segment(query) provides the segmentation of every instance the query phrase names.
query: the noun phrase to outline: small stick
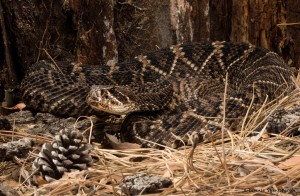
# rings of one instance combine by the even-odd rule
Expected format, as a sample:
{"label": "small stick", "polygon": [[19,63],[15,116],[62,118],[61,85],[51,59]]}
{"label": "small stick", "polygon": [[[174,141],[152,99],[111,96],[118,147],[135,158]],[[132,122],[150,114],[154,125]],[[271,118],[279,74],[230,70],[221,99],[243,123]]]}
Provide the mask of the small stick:
{"label": "small stick", "polygon": [[273,163],[277,163],[287,159],[297,152],[300,148],[300,144],[297,148],[288,154],[282,157],[278,158],[274,160],[269,160]]}
{"label": "small stick", "polygon": [[280,23],[276,25],[278,26],[283,26],[296,25],[300,25],[300,22],[296,22],[292,23]]}
{"label": "small stick", "polygon": [[58,69],[61,74],[63,74],[63,73],[56,62],[55,61],[47,51],[47,50],[43,48],[42,50],[43,50],[53,63],[55,65],[56,69]]}
{"label": "small stick", "polygon": [[226,100],[227,96],[228,80],[228,72],[226,72],[225,81],[224,95],[223,100],[224,98],[223,103],[223,115],[221,131],[222,131],[222,137],[221,135],[222,141],[222,147],[223,155],[222,157],[223,161],[223,165],[226,173],[227,179],[229,185],[230,187],[230,180],[229,176],[228,171],[226,160],[225,154],[224,141],[225,122],[226,118],[225,119],[226,113]]}

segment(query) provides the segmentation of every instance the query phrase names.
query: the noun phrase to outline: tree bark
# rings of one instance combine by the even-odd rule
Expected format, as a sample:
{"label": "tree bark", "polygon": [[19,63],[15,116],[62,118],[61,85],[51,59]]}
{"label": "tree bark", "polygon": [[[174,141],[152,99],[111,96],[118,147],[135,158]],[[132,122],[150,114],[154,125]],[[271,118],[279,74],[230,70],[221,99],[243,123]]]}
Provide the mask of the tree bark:
{"label": "tree bark", "polygon": [[11,46],[10,38],[9,38],[5,22],[4,14],[3,13],[2,2],[0,2],[0,24],[2,31],[2,37],[4,50],[4,59],[5,59],[3,68],[2,73],[4,81],[5,79],[6,86],[12,86],[17,85],[18,81],[17,73],[14,66],[13,62]]}
{"label": "tree bark", "polygon": [[72,19],[73,25],[77,32],[76,49],[75,55],[77,58],[77,62],[89,64],[96,64],[107,63],[108,65],[112,65],[118,62],[116,39],[114,29],[113,27],[114,23],[114,16],[113,12],[114,6],[114,0],[100,1],[79,1],[73,0],[69,1],[68,12],[70,12]]}
{"label": "tree bark", "polygon": [[[72,0],[62,0],[58,1],[50,0],[35,0],[19,1],[1,0],[3,11],[1,34],[2,43],[0,45],[0,51],[7,55],[0,54],[5,61],[0,60],[9,70],[5,76],[2,69],[1,81],[5,84],[21,80],[28,66],[37,61],[43,59],[51,58],[55,60],[65,60],[78,63],[97,64],[114,64],[125,60],[136,55],[183,42],[224,40],[228,41],[247,42],[268,48],[280,54],[290,65],[298,67],[300,59],[300,34],[298,33],[300,17],[297,1],[274,1],[232,0],[225,1],[217,0],[166,0],[162,1],[150,0],[146,1],[136,0],[110,0],[106,1]],[[289,25],[292,21],[294,25]],[[7,75],[10,79],[5,79]]]}

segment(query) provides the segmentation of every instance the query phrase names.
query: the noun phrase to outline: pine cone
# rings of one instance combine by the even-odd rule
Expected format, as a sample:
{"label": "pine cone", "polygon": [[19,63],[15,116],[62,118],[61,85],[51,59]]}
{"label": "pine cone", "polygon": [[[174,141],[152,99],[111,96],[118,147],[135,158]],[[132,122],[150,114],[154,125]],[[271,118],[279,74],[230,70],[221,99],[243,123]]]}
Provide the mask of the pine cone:
{"label": "pine cone", "polygon": [[33,164],[33,168],[34,170],[38,169],[43,177],[48,183],[55,180],[61,178],[64,172],[68,172],[76,170],[83,170],[87,168],[92,165],[92,157],[88,154],[93,147],[89,144],[85,143],[82,135],[79,131],[71,129],[62,129],[59,134],[55,136],[55,140],[51,143],[47,143],[43,145],[41,150],[38,156],[35,160]]}

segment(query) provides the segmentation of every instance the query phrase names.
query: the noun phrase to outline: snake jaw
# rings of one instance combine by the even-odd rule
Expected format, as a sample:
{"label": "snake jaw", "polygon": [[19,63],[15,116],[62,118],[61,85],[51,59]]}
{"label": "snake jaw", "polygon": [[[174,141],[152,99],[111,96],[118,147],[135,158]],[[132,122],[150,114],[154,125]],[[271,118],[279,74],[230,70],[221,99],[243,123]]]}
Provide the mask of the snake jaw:
{"label": "snake jaw", "polygon": [[121,115],[125,115],[131,112],[135,111],[135,106],[134,102],[131,101],[129,97],[122,93],[117,89],[118,87],[102,85],[93,85],[91,88],[86,100],[87,104],[91,106],[94,110],[107,112],[113,114]]}

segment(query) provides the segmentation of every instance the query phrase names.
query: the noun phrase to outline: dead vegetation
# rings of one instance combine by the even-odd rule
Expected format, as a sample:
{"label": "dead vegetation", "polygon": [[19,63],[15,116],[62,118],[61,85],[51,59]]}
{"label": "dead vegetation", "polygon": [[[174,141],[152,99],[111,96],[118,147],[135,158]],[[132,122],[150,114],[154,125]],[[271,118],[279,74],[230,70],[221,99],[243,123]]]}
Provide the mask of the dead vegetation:
{"label": "dead vegetation", "polygon": [[[5,186],[10,187],[21,195],[103,195],[108,194],[117,195],[121,194],[119,185],[126,176],[141,172],[170,178],[173,182],[173,187],[162,190],[161,195],[190,195],[194,194],[205,195],[211,194],[220,195],[232,194],[237,195],[256,195],[285,194],[296,195],[300,193],[300,137],[289,137],[289,129],[279,135],[266,133],[265,126],[259,127],[275,109],[290,107],[295,104],[299,104],[299,92],[295,91],[289,95],[279,100],[271,107],[263,107],[248,123],[243,125],[238,133],[230,133],[218,140],[199,144],[195,149],[187,147],[176,150],[168,148],[163,150],[139,148],[124,149],[125,144],[120,144],[119,149],[103,149],[99,143],[92,143],[95,148],[92,152],[95,161],[95,165],[87,170],[78,172],[67,173],[60,179],[51,183],[45,183],[42,179],[38,179],[39,187],[35,187],[30,181],[32,174],[31,166],[40,149],[41,144],[53,141],[51,137],[44,137],[28,134],[21,130],[5,131],[0,129],[0,142],[4,143],[24,138],[32,138],[36,144],[34,149],[24,158],[15,157],[13,161],[0,162],[0,181]],[[136,21],[137,24],[125,25],[141,29],[148,18],[141,14],[140,18],[145,20]],[[140,37],[135,38],[134,35],[126,39],[139,40],[149,43],[143,32]],[[250,136],[253,130],[260,132],[257,136]],[[130,29],[125,29],[124,37],[131,33]],[[137,47],[148,49],[143,43]],[[118,31],[124,31],[120,23]],[[125,42],[121,47],[128,47]],[[288,25],[297,25],[300,23],[292,23]],[[25,36],[19,36],[23,40]],[[277,24],[281,26],[287,24]],[[134,50],[124,50],[129,52]],[[30,54],[35,52],[27,52]]]}
{"label": "dead vegetation", "polygon": [[[102,195],[106,194],[121,195],[119,184],[121,183],[125,176],[133,175],[139,172],[171,178],[173,186],[162,190],[161,195],[190,195],[194,193],[202,195],[215,194],[220,195],[224,194],[247,195],[259,195],[277,194],[282,195],[286,194],[295,195],[300,192],[300,140],[299,136],[289,138],[289,129],[279,135],[266,133],[265,126],[259,126],[275,109],[286,108],[299,103],[299,91],[295,90],[287,96],[282,98],[270,107],[264,107],[253,116],[249,122],[244,124],[239,133],[228,132],[224,138],[200,144],[194,149],[190,147],[185,147],[178,150],[167,148],[163,150],[143,148],[132,148],[127,144],[128,149],[118,146],[119,150],[115,149],[103,149],[100,144],[92,143],[94,147],[92,154],[94,161],[94,166],[84,171],[67,173],[60,179],[51,183],[46,183],[41,179],[36,179],[40,187],[36,187],[31,184],[31,165],[39,150],[41,144],[51,141],[53,138],[30,135],[18,130],[10,131],[0,131],[1,140],[6,142],[25,137],[35,139],[36,147],[30,152],[26,158],[20,159],[15,156],[14,163],[0,162],[1,171],[8,171],[11,167],[19,172],[14,178],[10,172],[1,172],[1,180],[4,185],[11,187],[22,195],[46,194],[57,195]],[[259,131],[258,135],[250,136],[253,130]]]}
{"label": "dead vegetation", "polygon": [[[141,173],[163,177],[171,179],[173,183],[171,187],[162,189],[159,195],[207,195],[211,194],[220,195],[232,194],[237,195],[268,195],[272,194],[285,195],[296,195],[300,193],[300,136],[291,137],[292,125],[280,134],[271,134],[272,130],[266,130],[266,122],[268,117],[278,109],[287,109],[299,104],[300,91],[298,87],[286,96],[282,96],[268,105],[263,105],[257,112],[250,116],[245,116],[248,120],[242,121],[239,132],[232,132],[225,129],[212,139],[193,147],[188,146],[178,149],[166,148],[162,150],[150,148],[140,148],[137,144],[125,143],[118,143],[112,136],[108,136],[113,148],[108,150],[98,143],[92,142],[94,148],[91,153],[95,164],[87,170],[65,173],[61,179],[48,183],[40,177],[36,179],[37,186],[32,183],[33,174],[32,163],[39,152],[42,144],[53,141],[52,137],[47,136],[43,137],[25,133],[23,129],[10,131],[0,130],[0,138],[2,143],[14,141],[23,138],[32,138],[35,142],[35,147],[23,158],[14,157],[13,161],[0,162],[0,178],[3,186],[9,187],[21,195],[127,195],[122,193],[120,185],[125,177]],[[299,116],[295,115],[295,122],[299,121]]]}

